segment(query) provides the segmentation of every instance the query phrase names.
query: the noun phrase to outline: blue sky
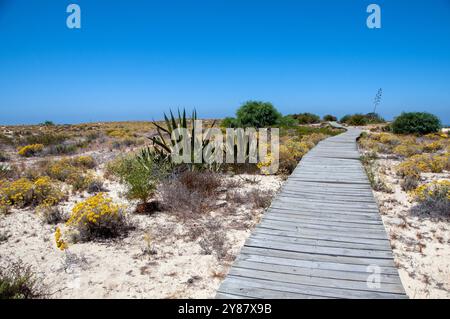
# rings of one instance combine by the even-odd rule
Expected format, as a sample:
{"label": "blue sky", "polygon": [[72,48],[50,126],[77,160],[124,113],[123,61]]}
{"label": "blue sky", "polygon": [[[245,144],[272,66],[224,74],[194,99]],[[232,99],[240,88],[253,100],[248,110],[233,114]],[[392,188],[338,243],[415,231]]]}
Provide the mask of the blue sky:
{"label": "blue sky", "polygon": [[[311,0],[182,0],[134,1],[112,0],[0,0],[0,124],[36,123],[48,120],[63,123],[94,121],[159,119],[169,108],[196,108],[201,116],[206,118],[231,116],[242,102],[252,99],[272,102],[283,114],[306,112],[342,115],[355,112],[370,112],[377,89],[383,87],[383,97],[378,112],[389,119],[403,111],[428,111],[439,115],[444,123],[450,123],[450,0],[415,1]],[[71,30],[66,27],[66,6],[71,3],[79,4],[82,11],[82,30]],[[374,30],[366,28],[366,6],[371,3],[380,4],[382,11],[382,29]]]}

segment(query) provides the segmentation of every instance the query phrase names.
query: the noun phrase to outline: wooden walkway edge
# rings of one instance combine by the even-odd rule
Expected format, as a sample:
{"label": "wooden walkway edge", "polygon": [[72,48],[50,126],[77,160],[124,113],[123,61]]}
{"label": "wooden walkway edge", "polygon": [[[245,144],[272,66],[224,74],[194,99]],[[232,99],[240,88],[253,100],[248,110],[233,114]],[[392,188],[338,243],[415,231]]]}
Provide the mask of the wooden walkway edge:
{"label": "wooden walkway edge", "polygon": [[275,198],[259,224],[246,242],[224,281],[218,289],[217,298],[370,298],[407,298],[394,263],[392,252],[368,179],[360,161],[356,140],[360,133],[359,129],[349,128],[345,133],[322,141],[305,156],[283,186],[282,190]]}

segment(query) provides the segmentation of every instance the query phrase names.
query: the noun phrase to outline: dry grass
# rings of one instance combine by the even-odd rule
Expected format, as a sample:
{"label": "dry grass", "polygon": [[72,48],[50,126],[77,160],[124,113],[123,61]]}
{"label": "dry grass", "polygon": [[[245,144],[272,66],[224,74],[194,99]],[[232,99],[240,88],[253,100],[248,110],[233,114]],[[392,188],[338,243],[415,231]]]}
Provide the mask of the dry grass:
{"label": "dry grass", "polygon": [[218,190],[222,183],[222,180],[219,174],[210,172],[196,172],[186,171],[161,184],[159,188],[159,193],[161,197],[161,204],[163,208],[174,213],[183,218],[195,218],[213,208],[217,199]]}
{"label": "dry grass", "polygon": [[4,267],[0,267],[0,299],[41,299],[49,296],[48,289],[34,273],[29,265],[25,265],[22,261],[16,261]]}

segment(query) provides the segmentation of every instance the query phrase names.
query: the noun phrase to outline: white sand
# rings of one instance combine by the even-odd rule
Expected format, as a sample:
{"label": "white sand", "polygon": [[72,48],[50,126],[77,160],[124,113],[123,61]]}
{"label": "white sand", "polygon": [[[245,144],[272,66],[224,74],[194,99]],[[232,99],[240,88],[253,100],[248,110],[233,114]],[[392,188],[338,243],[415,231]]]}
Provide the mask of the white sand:
{"label": "white sand", "polygon": [[[394,168],[400,162],[390,159],[381,159],[376,161],[379,166],[378,174],[382,174],[388,185],[395,191],[391,194],[378,192],[373,192],[379,205],[383,221],[391,241],[395,262],[398,268],[401,279],[409,298],[450,298],[450,221],[440,218],[429,218],[413,216],[409,213],[413,204],[408,194],[401,189],[398,178],[395,174]],[[424,174],[422,183],[433,180],[450,178],[448,173],[441,174]]]}
{"label": "white sand", "polygon": [[[0,264],[4,265],[11,261],[21,260],[30,265],[49,288],[53,298],[213,298],[233,259],[219,260],[214,254],[206,256],[199,244],[200,239],[190,240],[190,234],[195,226],[190,222],[183,223],[164,211],[150,215],[129,214],[132,222],[137,228],[129,233],[127,237],[113,241],[70,244],[69,249],[63,252],[56,248],[54,237],[55,226],[44,225],[32,210],[14,210],[12,214],[0,217],[0,231],[9,235],[8,240],[0,243]],[[199,218],[195,223],[203,224],[213,220],[221,223],[226,231],[226,241],[231,255],[236,255],[249,235],[251,229],[259,220],[264,209],[259,208],[255,209],[249,204],[242,204],[235,209],[225,210],[226,206]],[[237,190],[244,193],[253,188],[265,189],[277,191],[283,182],[278,176],[259,176],[257,184],[245,183]],[[123,189],[118,183],[110,183],[105,186],[110,190],[109,195],[119,202],[127,204],[131,212],[134,208],[133,203],[127,202],[120,194]],[[67,213],[80,197],[73,197],[63,207]],[[143,253],[148,246],[157,253],[153,255]],[[150,245],[143,239],[146,233],[151,237]],[[240,177],[232,177],[241,181]]]}

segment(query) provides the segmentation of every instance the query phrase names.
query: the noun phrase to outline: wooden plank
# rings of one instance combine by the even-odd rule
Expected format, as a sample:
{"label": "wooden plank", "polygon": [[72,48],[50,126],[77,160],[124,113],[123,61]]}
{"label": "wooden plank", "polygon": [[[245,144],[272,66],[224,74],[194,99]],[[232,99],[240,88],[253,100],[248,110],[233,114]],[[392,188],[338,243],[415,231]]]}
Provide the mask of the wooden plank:
{"label": "wooden plank", "polygon": [[300,252],[283,250],[248,246],[244,246],[241,251],[248,254],[254,253],[262,255],[272,256],[295,259],[300,259],[305,260],[338,263],[353,265],[374,265],[386,267],[395,267],[392,259],[378,259],[358,257],[340,256],[320,254],[310,253],[304,253]]}
{"label": "wooden plank", "polygon": [[252,234],[250,238],[258,238],[268,240],[281,241],[289,243],[298,243],[314,245],[325,247],[350,248],[357,248],[363,250],[379,250],[392,252],[390,246],[386,243],[379,244],[373,243],[359,243],[342,241],[332,238],[328,240],[324,239],[318,239],[317,237],[311,238],[295,236],[291,236],[291,234],[287,234],[284,232],[276,232],[262,228],[257,228]]}
{"label": "wooden plank", "polygon": [[[337,288],[338,289],[349,290],[372,291],[373,288],[368,287],[367,279],[362,281],[358,280],[350,280],[334,278],[316,277],[309,275],[304,275],[290,272],[279,272],[276,268],[282,269],[282,267],[261,266],[258,268],[265,268],[264,270],[252,268],[243,268],[236,266],[230,270],[229,275],[236,276],[269,280],[286,283],[293,283],[321,287]],[[401,294],[403,290],[402,286],[395,283],[381,283],[377,289],[378,292],[386,293]],[[366,275],[369,277],[370,273]]]}
{"label": "wooden plank", "polygon": [[244,278],[229,276],[222,284],[219,289],[219,293],[230,293],[245,296],[245,298],[270,299],[296,299],[300,298],[304,299],[319,298],[328,298],[318,295],[312,295],[304,293],[296,287],[292,288],[277,284],[268,285],[257,280],[249,280]]}
{"label": "wooden plank", "polygon": [[376,240],[363,238],[359,238],[344,236],[335,236],[326,232],[324,233],[313,232],[304,230],[298,231],[292,231],[280,230],[268,227],[259,226],[257,231],[263,231],[267,232],[271,234],[278,234],[282,236],[297,238],[303,238],[323,240],[331,241],[346,242],[344,243],[368,244],[381,247],[390,247],[387,239],[380,240]]}
{"label": "wooden plank", "polygon": [[283,207],[282,205],[272,204],[269,209],[271,211],[282,211],[286,212],[290,214],[299,213],[303,214],[304,213],[315,213],[318,215],[326,216],[332,214],[339,218],[354,218],[354,220],[373,220],[380,221],[380,218],[373,212],[360,212],[356,210],[345,210],[343,211],[331,209],[320,209],[308,207],[296,207],[292,208],[288,207]]}
{"label": "wooden plank", "polygon": [[[295,274],[306,276],[326,278],[338,280],[345,280],[358,281],[367,283],[368,277],[371,273],[366,271],[366,272],[347,271],[339,270],[333,270],[299,266],[279,262],[280,259],[276,260],[253,261],[249,259],[240,258],[236,260],[235,267],[271,271],[285,273],[285,272]],[[389,274],[380,273],[380,282],[401,285],[401,282],[398,276]]]}
{"label": "wooden plank", "polygon": [[380,232],[385,234],[384,229],[380,227],[380,224],[357,224],[347,223],[341,220],[335,221],[315,219],[310,219],[304,218],[300,215],[292,215],[288,216],[284,215],[271,213],[266,215],[262,218],[263,222],[265,220],[276,222],[287,223],[298,226],[320,226],[320,228],[325,228],[333,230],[346,230],[358,232]]}
{"label": "wooden plank", "polygon": [[339,229],[328,227],[316,226],[303,224],[301,225],[294,225],[291,223],[278,222],[265,220],[260,224],[260,227],[268,228],[272,229],[294,231],[300,233],[310,234],[315,232],[319,234],[327,234],[338,237],[345,238],[356,238],[378,240],[383,240],[387,239],[386,235],[382,232],[375,233],[363,232],[358,232],[354,231],[350,232],[345,232],[345,229]]}
{"label": "wooden plank", "polygon": [[[333,262],[323,262],[314,260],[298,259],[284,258],[283,256],[265,255],[260,255],[256,253],[250,252],[251,253],[242,252],[235,261],[242,260],[253,261],[261,263],[271,263],[283,265],[303,267],[313,269],[334,270],[339,271],[367,273],[368,270],[367,265],[345,264]],[[398,271],[394,268],[389,266],[385,267],[380,265],[379,269],[381,275],[387,275],[398,276]]]}
{"label": "wooden plank", "polygon": [[373,291],[368,292],[348,289],[339,289],[331,287],[324,287],[294,283],[288,283],[275,281],[267,279],[253,278],[249,278],[238,276],[229,276],[224,282],[219,291],[231,290],[243,294],[258,298],[282,298],[286,299],[299,298],[337,298],[341,299],[346,298],[360,298],[371,299],[394,298],[400,298],[403,296],[399,294],[382,293]]}
{"label": "wooden plank", "polygon": [[251,237],[246,241],[246,246],[251,247],[255,247],[272,249],[305,253],[327,255],[335,256],[358,257],[378,259],[388,259],[393,260],[392,254],[390,252],[374,250],[363,250],[355,248],[328,247],[323,247],[315,245],[310,245],[298,243],[290,243],[276,240],[268,241],[252,237]]}
{"label": "wooden plank", "polygon": [[[358,218],[353,215],[338,215],[334,214],[317,213],[306,211],[300,210],[296,211],[296,210],[287,211],[279,210],[272,208],[270,211],[270,216],[285,217],[291,217],[296,218],[300,220],[325,221],[332,222],[340,222],[345,224],[358,226],[359,225],[383,225],[382,221],[376,219],[372,219],[374,220]],[[269,216],[269,212],[267,212],[265,216]]]}

